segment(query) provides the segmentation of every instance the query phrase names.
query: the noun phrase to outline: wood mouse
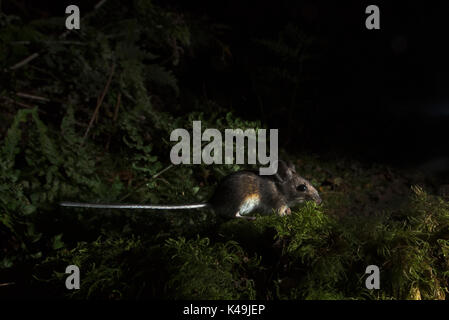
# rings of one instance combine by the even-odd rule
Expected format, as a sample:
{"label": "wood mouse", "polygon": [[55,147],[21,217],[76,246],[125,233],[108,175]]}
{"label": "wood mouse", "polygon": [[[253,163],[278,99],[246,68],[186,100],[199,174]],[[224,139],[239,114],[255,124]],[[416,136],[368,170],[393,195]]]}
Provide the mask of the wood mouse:
{"label": "wood mouse", "polygon": [[204,203],[183,205],[150,205],[128,204],[100,204],[69,202],[61,202],[60,206],[71,207],[99,208],[136,209],[154,209],[169,210],[184,209],[211,208],[216,214],[230,218],[237,218],[256,219],[249,214],[254,213],[266,214],[275,213],[281,216],[287,215],[291,213],[291,207],[307,200],[313,200],[319,205],[322,201],[317,191],[308,181],[297,174],[294,165],[290,162],[286,163],[279,159],[277,173],[273,175],[259,175],[258,171],[254,171],[244,170],[232,173],[221,180],[218,185],[213,195],[208,202]]}

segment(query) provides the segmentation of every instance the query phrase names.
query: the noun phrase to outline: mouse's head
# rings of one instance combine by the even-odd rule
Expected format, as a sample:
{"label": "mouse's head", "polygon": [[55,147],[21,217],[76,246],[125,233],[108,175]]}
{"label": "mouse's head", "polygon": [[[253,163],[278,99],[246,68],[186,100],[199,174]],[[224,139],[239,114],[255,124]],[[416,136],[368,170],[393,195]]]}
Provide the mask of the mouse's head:
{"label": "mouse's head", "polygon": [[286,198],[290,206],[303,202],[307,200],[312,200],[319,204],[322,202],[317,190],[312,186],[310,182],[297,174],[295,167],[291,162],[286,162],[279,160],[278,165],[278,170],[276,174],[276,179],[278,180],[280,188],[283,194]]}

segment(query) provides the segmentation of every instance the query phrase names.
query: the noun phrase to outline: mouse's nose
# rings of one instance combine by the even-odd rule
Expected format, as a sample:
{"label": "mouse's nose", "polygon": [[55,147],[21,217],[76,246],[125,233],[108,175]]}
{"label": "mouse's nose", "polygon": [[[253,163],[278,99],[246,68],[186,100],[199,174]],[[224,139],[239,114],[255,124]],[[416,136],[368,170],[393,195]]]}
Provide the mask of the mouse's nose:
{"label": "mouse's nose", "polygon": [[322,203],[322,199],[317,195],[315,199],[316,204],[319,205]]}

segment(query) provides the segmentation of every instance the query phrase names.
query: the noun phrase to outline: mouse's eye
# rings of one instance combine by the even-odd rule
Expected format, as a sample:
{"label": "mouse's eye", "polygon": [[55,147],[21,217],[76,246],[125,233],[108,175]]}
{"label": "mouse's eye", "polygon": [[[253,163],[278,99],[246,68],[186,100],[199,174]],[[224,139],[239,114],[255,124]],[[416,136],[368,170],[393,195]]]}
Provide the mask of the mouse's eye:
{"label": "mouse's eye", "polygon": [[303,192],[307,190],[307,186],[304,184],[302,184],[298,186],[297,187],[296,189],[301,192]]}

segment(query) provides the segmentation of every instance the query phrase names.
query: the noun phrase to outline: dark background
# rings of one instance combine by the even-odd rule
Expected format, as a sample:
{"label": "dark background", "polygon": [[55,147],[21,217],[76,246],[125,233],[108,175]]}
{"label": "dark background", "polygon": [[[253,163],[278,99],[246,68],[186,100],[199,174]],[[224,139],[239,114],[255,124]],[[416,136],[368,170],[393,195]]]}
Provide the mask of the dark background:
{"label": "dark background", "polygon": [[[240,111],[249,117],[257,117],[257,102],[247,82],[247,68],[253,53],[247,44],[253,36],[272,34],[289,23],[295,24],[321,41],[319,57],[313,66],[314,79],[310,81],[308,98],[313,101],[300,101],[294,106],[293,117],[287,117],[289,110],[277,116],[265,119],[270,127],[278,127],[284,140],[290,149],[307,148],[320,153],[331,150],[348,153],[371,160],[388,162],[402,165],[422,163],[436,157],[448,156],[447,127],[449,123],[448,70],[446,38],[449,30],[444,16],[445,8],[441,3],[406,2],[378,3],[381,15],[381,30],[366,30],[365,25],[365,7],[372,3],[355,1],[282,1],[253,4],[224,1],[195,1],[187,8],[207,14],[232,26],[231,41],[237,52],[230,79],[241,79],[227,82],[229,92],[246,97],[246,103],[242,102]],[[302,132],[296,132],[293,123],[304,122],[306,126]],[[216,74],[210,75],[205,68],[205,78],[221,77]],[[270,108],[282,107],[274,102]],[[298,110],[307,107],[305,114]]]}
{"label": "dark background", "polygon": [[[209,1],[203,0],[181,1],[156,1],[159,5],[172,7],[190,17],[202,22],[201,28],[209,23],[227,26],[215,35],[229,48],[230,56],[220,60],[219,55],[209,47],[199,48],[184,60],[178,71],[182,91],[195,95],[201,94],[220,103],[244,118],[261,120],[269,128],[280,128],[281,146],[290,151],[313,152],[335,156],[348,155],[361,159],[403,166],[417,166],[435,174],[441,174],[448,169],[449,150],[447,128],[449,124],[448,61],[449,54],[446,44],[448,40],[447,7],[442,1],[423,2],[309,1]],[[307,50],[313,57],[300,66],[280,60],[259,49],[254,39],[275,39],[287,26],[293,26],[313,42]],[[49,1],[19,1],[15,3],[6,2],[3,9],[7,12],[17,12],[30,18],[61,15],[67,3],[63,1],[56,4]],[[270,79],[266,74],[258,74],[257,69],[266,65],[284,68],[301,80],[295,86]],[[367,30],[365,26],[365,7],[374,3],[380,7],[381,30]],[[78,1],[82,14],[92,8],[92,1]],[[192,107],[185,103],[186,110]]]}

